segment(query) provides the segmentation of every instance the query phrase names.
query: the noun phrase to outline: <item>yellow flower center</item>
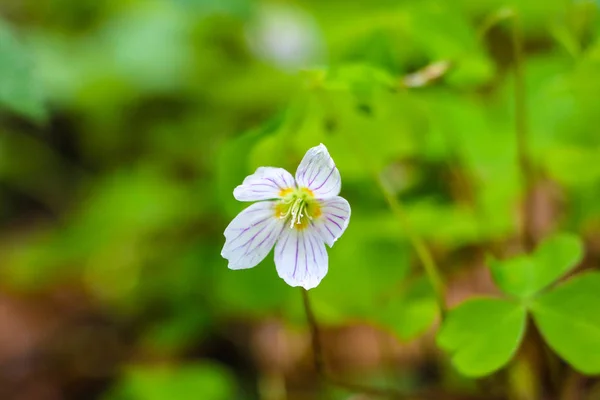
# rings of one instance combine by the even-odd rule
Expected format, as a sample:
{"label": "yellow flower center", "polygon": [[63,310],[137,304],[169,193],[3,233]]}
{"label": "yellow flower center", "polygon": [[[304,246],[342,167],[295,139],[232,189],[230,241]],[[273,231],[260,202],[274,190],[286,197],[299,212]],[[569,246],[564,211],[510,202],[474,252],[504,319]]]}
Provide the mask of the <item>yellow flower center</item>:
{"label": "yellow flower center", "polygon": [[290,228],[301,230],[309,226],[310,221],[321,216],[321,208],[319,202],[315,199],[312,191],[307,188],[289,188],[281,191],[280,195],[283,199],[275,206],[275,214],[277,218],[284,219],[290,224]]}

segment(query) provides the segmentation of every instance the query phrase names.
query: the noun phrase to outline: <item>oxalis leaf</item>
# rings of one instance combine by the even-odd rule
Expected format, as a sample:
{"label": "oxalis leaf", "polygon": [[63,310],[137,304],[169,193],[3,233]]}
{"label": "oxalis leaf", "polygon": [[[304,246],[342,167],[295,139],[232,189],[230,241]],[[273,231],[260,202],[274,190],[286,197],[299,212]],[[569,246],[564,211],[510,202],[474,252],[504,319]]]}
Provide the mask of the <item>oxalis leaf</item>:
{"label": "oxalis leaf", "polygon": [[520,256],[506,260],[490,260],[489,265],[496,283],[504,293],[521,298],[531,297],[558,279],[576,266],[583,256],[583,246],[580,239],[576,236],[571,234],[561,233],[544,240],[535,250],[532,254]]}
{"label": "oxalis leaf", "polygon": [[45,110],[39,82],[34,79],[32,64],[25,50],[16,39],[7,25],[0,18],[0,108],[5,108],[37,121],[42,121],[46,116],[46,110]]}
{"label": "oxalis leaf", "polygon": [[491,298],[481,298],[468,300],[449,312],[437,337],[437,343],[443,349],[451,353],[453,365],[464,375],[472,377],[478,377],[487,375],[499,369],[508,363],[518,348],[524,334],[526,325],[526,309],[521,305],[507,300]]}
{"label": "oxalis leaf", "polygon": [[597,306],[600,302],[600,273],[592,272],[583,274],[571,279],[562,285],[549,292],[537,297],[530,307],[533,317],[543,336],[552,349],[576,369],[587,374],[600,374],[600,320],[600,313]]}

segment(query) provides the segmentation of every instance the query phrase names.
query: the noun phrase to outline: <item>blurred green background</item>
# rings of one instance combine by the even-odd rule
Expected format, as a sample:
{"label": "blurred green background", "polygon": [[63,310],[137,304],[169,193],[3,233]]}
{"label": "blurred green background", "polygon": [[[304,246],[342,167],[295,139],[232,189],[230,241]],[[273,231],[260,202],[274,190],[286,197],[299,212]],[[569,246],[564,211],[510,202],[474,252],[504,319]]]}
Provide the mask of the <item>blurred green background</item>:
{"label": "blurred green background", "polygon": [[402,203],[414,231],[426,241],[448,282],[451,306],[472,295],[495,292],[483,260],[486,253],[511,253],[518,240],[523,192],[518,166],[515,129],[512,31],[515,14],[522,28],[529,149],[535,174],[533,234],[538,238],[562,228],[584,236],[589,264],[600,258],[600,111],[600,34],[598,3],[582,0],[339,1],[155,0],[0,0],[0,399],[209,400],[353,398],[353,394],[319,385],[312,366],[310,344],[299,289],[289,287],[277,276],[271,256],[254,269],[231,272],[220,255],[225,226],[246,205],[233,200],[232,189],[259,166],[281,166],[293,172],[307,149],[324,142],[339,167],[343,181],[342,194],[352,204],[352,219],[346,233],[329,252],[330,271],[319,287],[310,292],[321,327],[330,370],[351,380],[416,392],[424,389],[467,396],[477,392],[475,382],[459,376],[435,347],[433,334],[438,316],[435,300],[403,228],[389,209],[377,180]]}

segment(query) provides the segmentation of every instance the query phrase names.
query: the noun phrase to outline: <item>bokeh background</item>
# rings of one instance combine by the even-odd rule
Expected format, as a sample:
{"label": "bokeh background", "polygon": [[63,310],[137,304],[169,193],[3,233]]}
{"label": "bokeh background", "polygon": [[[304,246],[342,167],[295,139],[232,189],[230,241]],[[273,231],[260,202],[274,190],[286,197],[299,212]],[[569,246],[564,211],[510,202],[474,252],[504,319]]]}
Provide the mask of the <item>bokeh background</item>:
{"label": "bokeh background", "polygon": [[[310,294],[322,332],[326,362],[333,373],[349,381],[396,388],[407,393],[436,392],[439,399],[487,398],[490,388],[505,397],[496,380],[478,382],[461,377],[434,344],[438,315],[435,299],[404,229],[385,202],[384,190],[401,201],[413,231],[426,242],[449,285],[447,300],[451,306],[471,296],[495,291],[484,263],[486,253],[505,254],[518,250],[524,193],[515,132],[514,21],[519,23],[516,40],[523,45],[528,153],[536,177],[528,193],[533,202],[532,233],[537,239],[560,228],[581,234],[587,243],[586,263],[593,264],[600,256],[600,111],[600,32],[598,3],[582,0],[341,1],[156,0],[0,0],[0,398],[14,400],[96,399],[109,400],[205,400],[358,399],[369,398],[321,383],[313,369],[310,339],[299,289],[289,287],[277,276],[271,256],[254,269],[230,272],[220,254],[225,226],[245,205],[233,200],[232,189],[259,166],[281,166],[293,172],[307,149],[324,142],[342,172],[342,195],[352,204],[353,216],[345,234],[330,251],[329,275]],[[600,395],[591,381],[589,399]]]}

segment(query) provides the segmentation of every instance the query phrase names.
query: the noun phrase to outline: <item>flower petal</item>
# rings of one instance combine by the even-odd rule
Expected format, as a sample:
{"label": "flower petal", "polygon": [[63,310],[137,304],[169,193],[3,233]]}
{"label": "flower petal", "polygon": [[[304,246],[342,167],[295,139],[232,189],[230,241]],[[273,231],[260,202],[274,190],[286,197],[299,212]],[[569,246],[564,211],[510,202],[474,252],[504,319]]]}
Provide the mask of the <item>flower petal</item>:
{"label": "flower petal", "polygon": [[242,184],[234,189],[234,197],[240,201],[255,201],[275,199],[282,197],[281,192],[287,189],[294,188],[295,184],[294,178],[286,169],[270,167],[259,167],[255,173],[245,178]]}
{"label": "flower petal", "polygon": [[279,237],[285,225],[283,220],[276,218],[275,213],[275,202],[259,202],[248,207],[235,217],[225,230],[224,234],[226,238],[226,242],[222,250],[221,255],[230,262],[228,266],[231,269],[242,269],[254,267],[266,257]]}
{"label": "flower petal", "polygon": [[296,182],[301,187],[305,187],[311,190],[317,199],[325,199],[334,197],[338,195],[341,189],[341,179],[340,174],[328,152],[327,148],[321,143],[319,146],[309,149],[300,164],[296,172]]}
{"label": "flower petal", "polygon": [[327,273],[328,269],[328,256],[323,241],[316,232],[309,228],[302,230],[293,229],[286,226],[282,235],[275,248],[275,262],[278,274],[287,283],[291,286],[301,286],[308,290],[317,286]]}
{"label": "flower petal", "polygon": [[321,211],[321,215],[312,221],[312,225],[314,229],[320,236],[325,243],[332,247],[334,243],[344,232],[348,225],[350,219],[351,211],[349,203],[342,197],[336,196],[335,198],[320,201]]}

